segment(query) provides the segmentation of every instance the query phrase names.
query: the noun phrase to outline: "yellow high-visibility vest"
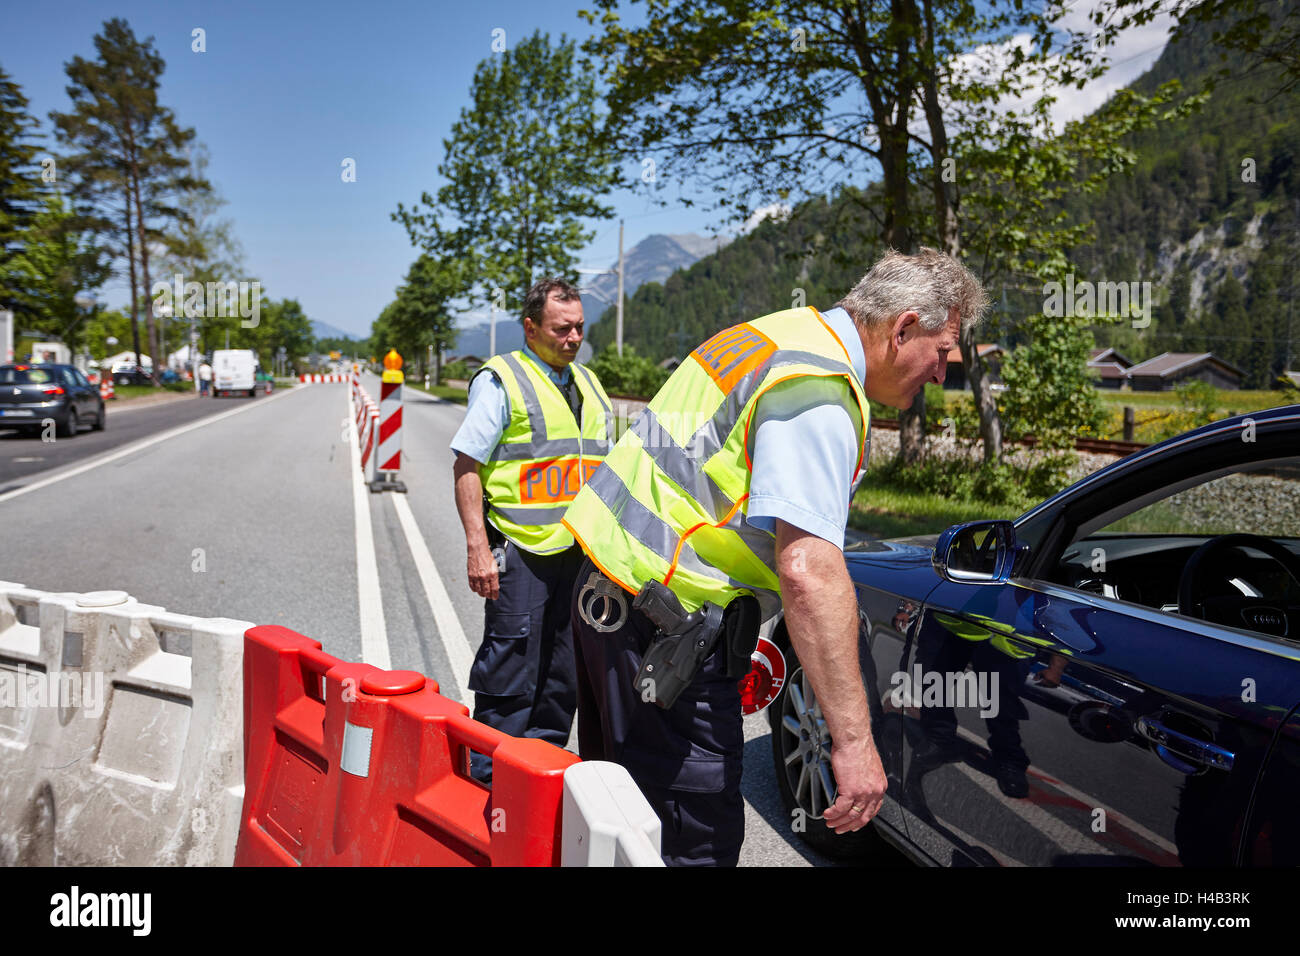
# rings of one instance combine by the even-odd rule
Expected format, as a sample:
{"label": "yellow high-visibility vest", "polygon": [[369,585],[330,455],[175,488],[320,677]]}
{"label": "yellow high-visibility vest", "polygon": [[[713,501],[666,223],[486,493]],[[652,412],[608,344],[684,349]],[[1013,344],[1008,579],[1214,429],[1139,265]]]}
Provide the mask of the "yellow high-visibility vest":
{"label": "yellow high-visibility vest", "polygon": [[488,502],[487,518],[502,534],[521,548],[539,554],[555,553],[573,545],[573,538],[560,522],[567,506],[603,460],[612,445],[614,422],[609,399],[593,372],[575,362],[569,365],[583,400],[581,429],[560,389],[533,359],[521,350],[491,357],[477,373],[494,372],[509,396],[509,422],[487,463],[480,463],[478,470]]}
{"label": "yellow high-visibility vest", "polygon": [[841,400],[858,430],[859,453],[854,482],[863,470],[870,409],[844,344],[814,308],[784,311],[726,329],[699,346],[675,372],[575,498],[563,523],[605,575],[633,594],[650,578],[667,584],[690,612],[706,601],[723,607],[739,593],[753,593],[767,618],[780,608],[780,587],[775,565],[775,535],[746,524],[751,466],[748,449],[753,414],[760,396],[777,384],[802,376],[843,379]]}

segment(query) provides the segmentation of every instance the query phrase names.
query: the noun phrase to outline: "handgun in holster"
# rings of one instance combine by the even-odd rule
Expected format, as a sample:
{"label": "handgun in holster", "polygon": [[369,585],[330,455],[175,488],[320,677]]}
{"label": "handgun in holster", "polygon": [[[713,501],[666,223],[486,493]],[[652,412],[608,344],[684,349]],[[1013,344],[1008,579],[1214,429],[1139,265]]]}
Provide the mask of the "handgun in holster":
{"label": "handgun in holster", "polygon": [[728,656],[727,675],[739,681],[750,669],[750,659],[757,641],[760,608],[753,597],[743,595],[732,600],[724,609],[706,601],[696,612],[686,613],[676,595],[660,581],[650,580],[643,585],[633,601],[633,609],[644,613],[656,626],[658,633],[647,649],[635,681],[635,687],[642,697],[664,709],[672,707],[717,645],[720,636],[725,638]]}

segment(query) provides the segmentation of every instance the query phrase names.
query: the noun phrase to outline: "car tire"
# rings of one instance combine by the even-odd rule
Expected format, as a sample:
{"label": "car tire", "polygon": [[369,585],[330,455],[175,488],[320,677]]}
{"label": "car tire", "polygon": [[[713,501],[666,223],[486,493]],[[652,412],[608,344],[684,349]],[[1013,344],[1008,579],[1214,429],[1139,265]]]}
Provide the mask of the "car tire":
{"label": "car tire", "polygon": [[106,407],[101,399],[98,415],[95,423],[93,427],[93,431],[104,431],[106,426]]}
{"label": "car tire", "polygon": [[830,736],[794,648],[784,641],[788,680],[770,709],[771,739],[775,774],[781,799],[792,819],[798,823],[795,832],[812,848],[833,859],[855,858],[861,863],[864,857],[896,858],[896,854],[872,825],[850,833],[836,834],[820,818],[829,802],[821,780],[829,780],[833,794],[834,776],[830,764]]}
{"label": "car tire", "polygon": [[78,433],[79,427],[79,421],[75,409],[70,409],[62,422],[56,422],[56,437],[73,437]]}

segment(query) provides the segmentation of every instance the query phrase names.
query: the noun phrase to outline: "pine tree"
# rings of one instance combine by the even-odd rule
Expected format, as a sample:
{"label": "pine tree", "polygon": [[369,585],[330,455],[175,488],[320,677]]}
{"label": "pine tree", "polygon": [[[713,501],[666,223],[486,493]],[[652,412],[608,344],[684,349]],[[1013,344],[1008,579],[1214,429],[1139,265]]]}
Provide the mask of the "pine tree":
{"label": "pine tree", "polygon": [[0,310],[27,311],[31,303],[22,277],[14,272],[13,261],[24,249],[25,235],[43,207],[47,189],[42,178],[43,169],[39,161],[37,138],[32,134],[39,126],[38,120],[27,111],[28,102],[17,83],[0,67]]}
{"label": "pine tree", "polygon": [[92,210],[84,224],[113,237],[112,255],[127,259],[131,297],[133,348],[140,362],[139,311],[145,309],[149,349],[153,354],[155,371],[162,365],[150,296],[150,244],[163,236],[157,220],[184,217],[173,201],[177,193],[187,189],[202,189],[206,184],[186,175],[187,161],[182,152],[195,135],[193,128],[180,129],[171,110],[158,104],[158,89],[165,66],[150,37],[141,44],[126,21],[118,17],[105,23],[103,31],[94,38],[99,60],[89,61],[77,55],[65,65],[73,108],[69,113],[50,112],[59,140],[74,151],[63,163],[73,172],[72,194],[79,204]]}

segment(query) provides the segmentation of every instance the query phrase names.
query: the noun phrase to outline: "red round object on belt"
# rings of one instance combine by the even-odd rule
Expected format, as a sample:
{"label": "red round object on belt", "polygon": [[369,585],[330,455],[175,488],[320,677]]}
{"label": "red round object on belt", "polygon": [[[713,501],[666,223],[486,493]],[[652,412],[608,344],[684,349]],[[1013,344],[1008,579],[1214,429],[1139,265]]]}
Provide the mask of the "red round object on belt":
{"label": "red round object on belt", "polygon": [[751,670],[738,684],[743,714],[747,716],[762,711],[778,697],[786,680],[786,663],[781,651],[774,643],[761,636],[751,657]]}

